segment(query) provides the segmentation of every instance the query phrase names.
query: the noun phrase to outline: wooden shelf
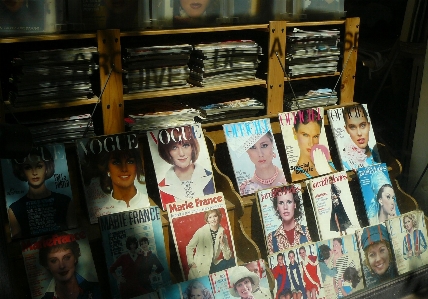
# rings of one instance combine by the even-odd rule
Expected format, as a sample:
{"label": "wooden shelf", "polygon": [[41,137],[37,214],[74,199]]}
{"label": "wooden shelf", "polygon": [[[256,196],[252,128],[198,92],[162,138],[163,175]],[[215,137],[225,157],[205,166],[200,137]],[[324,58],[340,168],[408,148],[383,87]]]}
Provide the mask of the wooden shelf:
{"label": "wooden shelf", "polygon": [[[307,76],[294,78],[290,78],[291,81],[303,80],[312,79],[327,77],[332,77],[341,75],[340,74],[340,72],[334,72],[333,74],[315,75],[311,76]],[[284,81],[287,81],[287,78],[284,78]]]}
{"label": "wooden shelf", "polygon": [[[238,31],[241,30],[261,30],[266,31],[270,28],[268,24],[254,24],[250,25],[223,26],[211,27],[196,28],[168,29],[159,29],[121,32],[120,37],[131,36],[144,36],[157,35],[180,34],[186,34],[206,32]],[[31,35],[7,37],[0,37],[0,43],[21,43],[26,42],[49,41],[61,40],[82,39],[87,39],[96,38],[96,33],[60,33],[56,34],[45,34]],[[345,20],[339,20],[337,21],[305,22],[288,22],[286,27],[301,27],[327,25],[337,25],[344,24]]]}
{"label": "wooden shelf", "polygon": [[262,86],[266,87],[266,81],[261,79],[256,79],[254,80],[226,83],[213,86],[197,87],[196,86],[181,88],[177,88],[165,90],[148,91],[132,94],[124,94],[123,98],[125,101],[128,100],[147,99],[154,98],[175,96],[182,95],[186,95],[216,91],[240,88],[245,87],[258,86]]}
{"label": "wooden shelf", "polygon": [[41,104],[36,106],[18,107],[14,107],[9,101],[5,101],[5,113],[10,113],[25,112],[43,110],[61,108],[73,107],[78,106],[94,104],[98,102],[98,97],[94,96],[96,97],[94,97],[90,99],[85,99],[67,102],[60,102],[48,104]]}

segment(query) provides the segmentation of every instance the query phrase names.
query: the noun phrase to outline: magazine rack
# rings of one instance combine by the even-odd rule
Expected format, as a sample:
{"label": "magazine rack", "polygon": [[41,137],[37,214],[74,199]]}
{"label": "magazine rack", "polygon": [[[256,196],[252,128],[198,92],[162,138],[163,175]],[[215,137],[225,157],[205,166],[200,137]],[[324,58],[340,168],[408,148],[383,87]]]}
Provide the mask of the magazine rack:
{"label": "magazine rack", "polygon": [[[344,26],[343,72],[332,75],[340,79],[340,104],[352,104],[354,91],[358,42],[359,18],[349,18],[341,21],[309,22],[297,23],[281,21],[273,21],[268,24],[221,27],[162,30],[152,30],[133,32],[121,32],[117,30],[106,30],[93,34],[76,34],[46,35],[0,38],[0,57],[6,52],[36,44],[39,49],[53,42],[70,47],[86,45],[96,43],[103,59],[100,63],[101,72],[100,79],[101,87],[106,81],[106,75],[114,67],[114,76],[110,79],[103,97],[102,104],[104,135],[124,132],[123,122],[124,108],[129,101],[144,101],[149,99],[164,98],[192,94],[202,94],[222,90],[236,89],[252,86],[261,86],[267,89],[266,115],[272,117],[272,127],[275,134],[280,132],[279,123],[274,121],[274,116],[283,111],[284,86],[287,82],[276,56],[276,51],[284,63],[286,46],[285,35],[287,28],[310,26]],[[268,69],[267,80],[256,79],[249,81],[220,84],[214,87],[194,88],[179,90],[153,91],[123,96],[120,58],[120,45],[123,39],[139,36],[143,38],[165,40],[172,36],[192,40],[191,34],[205,34],[217,38],[224,38],[225,32],[242,34],[249,37],[261,33],[268,38],[267,49]],[[239,262],[249,262],[266,256],[264,242],[260,242],[263,235],[254,196],[241,197],[235,190],[227,153],[221,123],[204,126],[212,159],[215,181],[219,191],[223,192],[229,202],[228,206]],[[70,179],[75,201],[79,226],[87,230],[91,245],[101,285],[104,290],[108,290],[107,268],[105,263],[98,225],[91,225],[87,216],[84,199],[75,195],[84,193],[80,180],[79,169],[75,148],[71,146],[66,149],[69,165]],[[0,238],[0,244],[4,239],[6,246],[0,248],[1,256],[8,258],[10,275],[0,277],[1,283],[11,289],[10,293],[19,298],[29,296],[26,287],[21,287],[25,274],[19,242],[10,242],[10,237]],[[14,113],[53,111],[58,114],[71,113],[79,108],[89,111],[98,100],[95,96],[93,99],[66,103],[57,103],[21,108],[13,108],[9,102],[0,101],[0,122],[5,122],[5,106]],[[417,207],[416,201],[400,189],[395,178],[401,171],[400,163],[392,157],[382,155],[390,169],[390,174],[394,181],[398,202],[403,211],[409,211]],[[164,233],[172,264],[175,257],[169,226],[164,214]],[[7,219],[4,205],[1,206],[3,221],[6,236],[8,231]],[[316,77],[295,79],[303,80]],[[283,158],[283,166],[287,165]]]}

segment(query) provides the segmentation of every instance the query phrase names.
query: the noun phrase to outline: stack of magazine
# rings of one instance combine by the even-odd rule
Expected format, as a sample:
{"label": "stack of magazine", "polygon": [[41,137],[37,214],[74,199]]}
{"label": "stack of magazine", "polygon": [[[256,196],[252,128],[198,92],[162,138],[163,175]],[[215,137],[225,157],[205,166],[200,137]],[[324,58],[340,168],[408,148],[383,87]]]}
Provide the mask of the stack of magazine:
{"label": "stack of magazine", "polygon": [[189,74],[188,62],[192,47],[188,44],[181,44],[183,45],[158,46],[131,48],[125,49],[123,60],[124,64],[124,68],[127,72],[124,77],[124,93],[131,93],[140,92],[146,90],[156,90],[170,88],[186,87]]}
{"label": "stack of magazine", "polygon": [[197,109],[191,108],[185,108],[181,109],[165,111],[151,112],[147,113],[131,114],[125,119],[126,124],[130,131],[137,131],[152,130],[164,127],[166,122],[167,123],[172,126],[180,126],[195,123],[195,120],[199,120],[203,117],[201,111]]}
{"label": "stack of magazine", "polygon": [[8,100],[16,107],[22,107],[32,105],[81,100],[94,97],[91,85],[91,77],[98,67],[93,58],[97,52],[96,47],[88,47],[86,48],[77,48],[21,52],[18,57],[14,58],[12,62],[12,73],[9,80],[10,86]]}
{"label": "stack of magazine", "polygon": [[337,71],[338,63],[340,54],[340,50],[338,47],[338,43],[340,39],[340,32],[337,30],[330,30],[308,31],[295,28],[291,34],[287,36],[287,54],[286,58],[287,72],[290,77],[308,76],[313,75],[328,74],[332,74]]}
{"label": "stack of magazine", "polygon": [[295,110],[313,107],[324,106],[329,105],[333,105],[337,103],[338,99],[336,91],[328,88],[321,88],[316,90],[310,90],[306,92],[302,92],[290,93],[284,95],[284,101],[285,107],[290,107],[291,110]]}
{"label": "stack of magazine", "polygon": [[[211,96],[208,96],[199,101],[200,105],[199,108],[206,114],[206,118],[202,120],[202,123],[231,120],[242,118],[253,117],[262,114],[266,106],[262,102],[258,100],[258,95],[255,95],[247,97],[242,96],[239,92],[233,92],[229,91],[227,94],[223,93],[215,94]],[[228,102],[224,100],[228,98]]]}
{"label": "stack of magazine", "polygon": [[256,42],[249,40],[240,40],[206,44],[199,44],[194,46],[189,63],[190,70],[191,70],[188,82],[193,85],[200,86],[213,85],[226,82],[247,80],[254,79],[259,62],[258,56],[262,54],[261,48]]}
{"label": "stack of magazine", "polygon": [[90,120],[90,114],[84,114],[80,115],[76,115],[62,118],[54,118],[36,121],[31,121],[23,122],[24,125],[28,126],[33,138],[33,142],[36,144],[43,144],[56,142],[60,142],[64,143],[69,142],[73,142],[77,139],[83,138],[84,136],[88,137],[95,136],[93,124]]}

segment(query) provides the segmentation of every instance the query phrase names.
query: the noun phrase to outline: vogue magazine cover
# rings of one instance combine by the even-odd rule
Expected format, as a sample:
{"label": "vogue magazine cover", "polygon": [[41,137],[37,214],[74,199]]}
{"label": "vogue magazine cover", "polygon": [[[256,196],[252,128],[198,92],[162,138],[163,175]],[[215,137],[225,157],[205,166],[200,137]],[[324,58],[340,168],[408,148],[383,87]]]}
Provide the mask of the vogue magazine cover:
{"label": "vogue magazine cover", "polygon": [[173,202],[179,202],[187,199],[211,194],[215,193],[215,189],[211,163],[203,132],[200,124],[194,124],[185,126],[148,131],[147,136],[154,165],[163,209],[166,210],[166,204]]}
{"label": "vogue magazine cover", "polygon": [[144,167],[141,149],[139,143],[137,134],[133,133],[99,136],[91,138],[85,138],[76,140],[76,144],[88,211],[91,223],[97,223],[100,216],[149,206],[149,201],[146,189]]}
{"label": "vogue magazine cover", "polygon": [[331,159],[329,148],[325,132],[324,123],[324,109],[321,107],[287,112],[283,112],[278,115],[287,156],[291,178],[293,182],[304,180],[330,173],[335,172],[336,169]]}

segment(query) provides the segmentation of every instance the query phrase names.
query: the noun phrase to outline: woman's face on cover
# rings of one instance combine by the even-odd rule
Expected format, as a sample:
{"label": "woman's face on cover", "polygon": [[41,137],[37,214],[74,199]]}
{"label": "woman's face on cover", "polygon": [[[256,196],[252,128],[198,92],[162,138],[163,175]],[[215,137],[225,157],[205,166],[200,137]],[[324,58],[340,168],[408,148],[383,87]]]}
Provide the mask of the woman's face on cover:
{"label": "woman's face on cover", "polygon": [[320,125],[316,122],[309,122],[306,124],[299,124],[297,128],[297,132],[293,127],[293,133],[297,140],[300,151],[300,156],[307,158],[305,159],[310,159],[311,150],[313,146],[319,144],[319,139],[321,131]]}
{"label": "woman's face on cover", "polygon": [[292,252],[290,253],[289,253],[288,257],[289,259],[291,264],[294,264],[295,258],[295,256],[293,252]]}
{"label": "woman's face on cover", "polygon": [[180,0],[180,5],[189,17],[194,18],[200,17],[206,10],[210,2],[210,0]]}
{"label": "woman's face on cover", "polygon": [[413,223],[412,219],[406,216],[405,218],[404,216],[404,226],[406,230],[406,231],[410,232],[413,228]]}
{"label": "woman's face on cover", "polygon": [[29,185],[35,187],[37,187],[41,185],[45,182],[46,174],[46,166],[44,162],[41,158],[40,156],[35,155],[31,155],[28,159],[28,156],[22,166],[25,176],[27,179]]}
{"label": "woman's face on cover", "polygon": [[137,171],[137,167],[135,158],[131,157],[127,157],[123,155],[119,156],[114,156],[112,155],[109,159],[108,168],[113,186],[124,188],[126,188],[134,185],[134,181],[136,177]]}
{"label": "woman's face on cover", "polygon": [[60,250],[56,252],[50,252],[47,257],[47,267],[50,272],[54,277],[55,281],[60,282],[67,282],[73,277],[75,272],[75,268],[77,261],[73,253],[70,249],[65,250]]}
{"label": "woman's face on cover", "polygon": [[394,189],[388,186],[384,186],[381,194],[381,198],[379,198],[379,202],[381,206],[381,208],[387,215],[391,216],[395,216],[395,194]]}
{"label": "woman's face on cover", "polygon": [[284,265],[284,257],[280,255],[280,256],[277,257],[278,266],[279,265],[281,266]]}
{"label": "woman's face on cover", "polygon": [[216,228],[218,227],[219,222],[219,218],[216,212],[211,212],[208,216],[207,218],[207,222],[211,227]]}
{"label": "woman's face on cover", "polygon": [[252,284],[250,280],[251,279],[245,278],[244,280],[240,282],[235,285],[235,288],[237,292],[241,297],[242,298],[247,298],[252,295]]}
{"label": "woman's face on cover", "polygon": [[336,255],[340,254],[339,255],[342,253],[342,245],[336,240],[334,240],[333,243],[333,253]]}
{"label": "woman's face on cover", "polygon": [[12,12],[15,12],[19,10],[23,5],[25,0],[2,0],[3,4]]}
{"label": "woman's face on cover", "polygon": [[295,202],[294,201],[293,194],[292,192],[288,192],[286,193],[280,193],[277,197],[277,210],[283,222],[290,222],[294,220],[294,213],[296,206]]}
{"label": "woman's face on cover", "polygon": [[180,168],[185,169],[189,167],[192,163],[192,147],[190,143],[186,141],[181,142],[183,143],[177,143],[173,145],[172,146],[169,152],[170,155],[172,159],[174,165]]}
{"label": "woman's face on cover", "polygon": [[389,266],[390,262],[390,257],[388,249],[384,242],[379,242],[371,245],[367,248],[367,256],[370,267],[376,274],[380,275],[384,274],[387,270]]}
{"label": "woman's face on cover", "polygon": [[367,119],[364,115],[361,109],[358,117],[353,116],[349,118],[347,115],[345,118],[345,128],[347,132],[350,136],[352,140],[360,149],[364,149],[368,146],[369,138],[370,124]]}
{"label": "woman's face on cover", "polygon": [[192,288],[191,293],[190,299],[200,299],[204,297],[202,290],[203,289],[197,288]]}
{"label": "woman's face on cover", "polygon": [[250,159],[254,164],[257,169],[261,169],[266,168],[272,165],[273,155],[273,144],[270,138],[266,134],[258,140],[254,145],[247,150]]}

